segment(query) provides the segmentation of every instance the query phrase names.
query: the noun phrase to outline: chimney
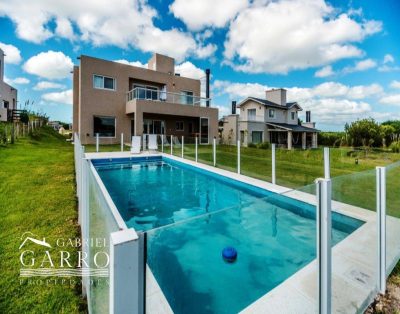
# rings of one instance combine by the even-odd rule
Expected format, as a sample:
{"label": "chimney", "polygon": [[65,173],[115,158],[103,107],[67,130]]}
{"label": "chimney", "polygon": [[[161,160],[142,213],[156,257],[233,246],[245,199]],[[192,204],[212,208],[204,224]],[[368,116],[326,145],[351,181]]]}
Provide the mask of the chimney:
{"label": "chimney", "polygon": [[286,106],[286,90],[281,88],[277,89],[266,90],[266,100],[270,101],[278,105],[285,106]]}
{"label": "chimney", "polygon": [[206,99],[207,97],[206,106],[209,107],[210,105],[210,101],[208,100],[210,96],[210,69],[206,69],[205,71],[206,75]]}
{"label": "chimney", "polygon": [[232,110],[231,108],[232,112],[233,115],[236,114],[236,101],[232,101]]}
{"label": "chimney", "polygon": [[306,111],[306,123],[310,123],[311,121],[311,111]]}

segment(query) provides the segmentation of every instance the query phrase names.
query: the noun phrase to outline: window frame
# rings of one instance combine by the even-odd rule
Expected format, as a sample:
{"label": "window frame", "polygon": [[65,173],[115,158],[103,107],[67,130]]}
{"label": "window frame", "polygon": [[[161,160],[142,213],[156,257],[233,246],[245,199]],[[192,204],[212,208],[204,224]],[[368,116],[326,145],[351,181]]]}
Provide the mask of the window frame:
{"label": "window frame", "polygon": [[[247,109],[247,120],[250,121],[255,121],[257,120],[256,116],[257,118],[257,109],[255,108],[249,108],[251,109]],[[254,110],[254,118],[252,119],[250,119],[250,114],[249,116],[250,111],[253,112]]]}
{"label": "window frame", "polygon": [[[175,131],[184,132],[184,121],[178,120],[180,121],[175,121]],[[181,129],[176,128],[178,127],[178,123],[182,123],[182,129]]]}
{"label": "window frame", "polygon": [[[98,74],[93,74],[93,84],[92,84],[94,89],[110,91],[116,91],[117,87],[117,83],[116,78],[109,76],[102,75]],[[104,78],[112,79],[114,83],[113,86],[114,87],[113,89],[105,88],[104,85]],[[103,87],[96,87],[95,84],[95,77],[102,77],[103,81]]]}
{"label": "window frame", "polygon": [[[263,143],[263,133],[265,132],[261,131],[252,131],[251,134],[251,143],[256,144]],[[253,134],[255,133],[261,133],[260,142],[255,143],[253,139]]]}
{"label": "window frame", "polygon": [[[276,119],[276,115],[275,110],[276,109],[270,108],[268,110],[268,118],[271,119]],[[273,116],[271,116],[271,111],[273,114]]]}
{"label": "window frame", "polygon": [[93,115],[93,135],[96,139],[96,134],[95,129],[94,120],[96,117],[99,118],[113,118],[114,120],[114,136],[100,136],[99,134],[99,138],[116,138],[117,134],[117,120],[115,116],[111,116],[97,115]]}
{"label": "window frame", "polygon": [[[182,104],[187,105],[194,105],[194,91],[190,90],[181,90],[180,95],[181,93],[181,97],[185,96],[185,103]],[[186,101],[189,99],[191,99],[191,102]],[[188,93],[191,93],[191,95],[188,95]]]}
{"label": "window frame", "polygon": [[290,112],[291,116],[291,120],[295,120],[296,118],[296,113],[297,112],[294,111]]}

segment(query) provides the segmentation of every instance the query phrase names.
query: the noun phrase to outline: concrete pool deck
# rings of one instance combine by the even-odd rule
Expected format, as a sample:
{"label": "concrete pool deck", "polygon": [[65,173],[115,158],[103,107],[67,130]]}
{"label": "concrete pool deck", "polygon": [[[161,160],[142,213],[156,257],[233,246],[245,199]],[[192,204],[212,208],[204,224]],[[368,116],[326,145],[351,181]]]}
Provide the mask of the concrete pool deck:
{"label": "concrete pool deck", "polygon": [[[363,225],[339,243],[332,248],[332,313],[362,313],[373,300],[377,293],[376,289],[377,257],[377,239],[376,235],[377,225],[375,212],[339,202],[332,201],[332,210],[339,213],[364,221]],[[241,313],[318,313],[317,275],[318,274],[316,259],[301,269],[265,295],[248,306]],[[311,204],[316,205],[316,199],[315,195],[287,188],[211,166],[163,153],[145,153],[134,155],[127,152],[115,152],[111,153],[86,153],[86,157],[91,159],[102,158],[140,157],[149,156],[162,156],[206,170],[274,192]],[[148,269],[146,296],[147,313],[173,313],[164,295],[149,268]],[[387,216],[387,254],[386,259],[388,276],[400,258],[400,237],[396,234],[400,229],[400,219]]]}

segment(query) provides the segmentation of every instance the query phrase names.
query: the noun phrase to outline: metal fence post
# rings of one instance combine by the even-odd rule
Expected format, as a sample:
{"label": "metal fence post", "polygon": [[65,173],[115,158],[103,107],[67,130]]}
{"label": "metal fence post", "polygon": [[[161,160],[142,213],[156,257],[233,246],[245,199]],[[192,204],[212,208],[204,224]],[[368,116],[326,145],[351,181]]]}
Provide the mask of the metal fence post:
{"label": "metal fence post", "polygon": [[237,143],[237,173],[239,174],[241,173],[241,169],[240,154],[240,140],[238,140]]}
{"label": "metal fence post", "polygon": [[213,164],[215,168],[216,165],[216,139],[214,136],[213,141]]}
{"label": "metal fence post", "polygon": [[330,151],[329,147],[324,147],[324,178],[326,179],[330,179]]}
{"label": "metal fence post", "polygon": [[181,139],[181,158],[184,158],[184,136],[182,136]]}
{"label": "metal fence post", "polygon": [[96,133],[96,152],[99,152],[99,133]]}
{"label": "metal fence post", "polygon": [[163,154],[164,150],[164,141],[163,136],[165,135],[161,134],[161,151]]}
{"label": "metal fence post", "polygon": [[319,296],[318,298],[319,314],[331,314],[331,279],[332,275],[331,239],[331,179],[316,179],[317,203],[316,219],[317,223],[317,253],[318,275],[318,290]]}
{"label": "metal fence post", "polygon": [[198,138],[196,135],[195,140],[195,161],[198,162]]}
{"label": "metal fence post", "polygon": [[272,184],[276,184],[276,144],[272,144],[271,146],[272,162]]}
{"label": "metal fence post", "polygon": [[173,154],[173,135],[171,135],[171,137],[170,142],[171,140],[170,147],[170,152],[172,156]]}
{"label": "metal fence post", "polygon": [[378,289],[381,294],[385,294],[386,290],[386,167],[376,167],[376,196],[377,216],[378,244],[378,277],[377,279]]}
{"label": "metal fence post", "polygon": [[124,136],[122,132],[121,134],[121,152],[125,151],[124,150]]}

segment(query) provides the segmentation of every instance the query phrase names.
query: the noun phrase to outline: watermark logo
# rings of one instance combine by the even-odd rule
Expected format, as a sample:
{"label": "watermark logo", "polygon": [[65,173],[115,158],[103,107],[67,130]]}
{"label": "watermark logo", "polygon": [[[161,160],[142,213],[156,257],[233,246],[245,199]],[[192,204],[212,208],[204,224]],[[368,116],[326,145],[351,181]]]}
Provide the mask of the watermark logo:
{"label": "watermark logo", "polygon": [[58,238],[50,241],[44,237],[40,237],[30,232],[25,232],[21,237],[21,242],[19,247],[20,271],[20,277],[82,277],[109,277],[109,271],[108,267],[110,260],[107,248],[107,243],[106,239],[98,238],[93,238],[81,240],[80,238]]}

